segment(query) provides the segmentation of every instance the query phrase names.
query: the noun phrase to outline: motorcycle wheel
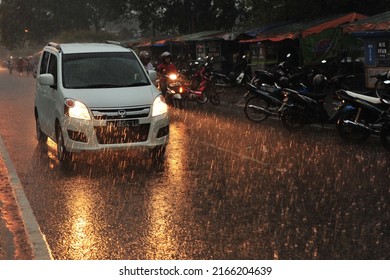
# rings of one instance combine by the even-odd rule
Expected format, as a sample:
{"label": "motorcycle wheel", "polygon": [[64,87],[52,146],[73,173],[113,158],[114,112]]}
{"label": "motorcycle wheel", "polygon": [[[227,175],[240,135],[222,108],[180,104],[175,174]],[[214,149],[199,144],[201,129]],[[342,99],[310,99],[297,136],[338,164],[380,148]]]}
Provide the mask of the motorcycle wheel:
{"label": "motorcycle wheel", "polygon": [[209,101],[214,105],[219,105],[220,103],[220,97],[221,91],[218,90],[219,87],[214,84],[216,83],[212,82],[212,84],[206,89],[205,94]]}
{"label": "motorcycle wheel", "polygon": [[173,99],[173,107],[177,109],[184,109],[184,102],[186,102],[182,99]]}
{"label": "motorcycle wheel", "polygon": [[244,108],[244,113],[247,119],[255,123],[258,123],[264,121],[268,118],[269,114],[258,108],[268,109],[269,105],[263,98],[256,96],[251,96],[246,102]]}
{"label": "motorcycle wheel", "polygon": [[390,151],[390,122],[386,122],[382,125],[380,133],[380,139],[383,146],[386,150]]}
{"label": "motorcycle wheel", "polygon": [[382,98],[390,96],[390,87],[386,85],[383,81],[379,80],[377,80],[375,84],[375,92],[377,96],[377,97]]}
{"label": "motorcycle wheel", "polygon": [[217,85],[219,84],[224,85],[222,84],[226,84],[226,83],[223,79],[218,77],[219,78],[212,78],[212,84],[214,89],[213,90],[217,93],[215,94],[220,94],[224,92],[225,91],[225,87],[223,86]]}
{"label": "motorcycle wheel", "polygon": [[296,115],[292,110],[288,109],[287,109],[281,114],[281,118],[282,124],[288,131],[294,131],[302,127],[303,125],[299,120]]}
{"label": "motorcycle wheel", "polygon": [[[352,110],[344,111],[340,116],[337,122],[337,129],[341,138],[346,141],[352,143],[356,143],[354,144],[360,143],[368,139],[370,135],[370,133],[369,132],[365,132],[349,126],[344,123],[344,121],[350,120],[351,121],[355,121],[356,117],[358,111],[355,109]],[[364,116],[360,116],[360,119],[364,119]]]}
{"label": "motorcycle wheel", "polygon": [[202,96],[202,98],[197,98],[196,101],[198,104],[205,104],[208,100],[208,99],[207,95],[203,93]]}

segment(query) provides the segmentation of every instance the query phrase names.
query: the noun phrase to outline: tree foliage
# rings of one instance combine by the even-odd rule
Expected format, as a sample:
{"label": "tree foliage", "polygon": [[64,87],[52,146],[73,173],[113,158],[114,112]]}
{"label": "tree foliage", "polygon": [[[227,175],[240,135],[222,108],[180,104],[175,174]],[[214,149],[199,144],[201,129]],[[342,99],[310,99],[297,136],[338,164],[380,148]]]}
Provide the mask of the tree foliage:
{"label": "tree foliage", "polygon": [[303,0],[245,0],[245,6],[249,7],[250,11],[248,14],[248,22],[253,24],[274,22],[279,21],[299,21],[312,20],[312,19],[352,12],[357,12],[368,16],[381,13],[387,11],[390,6],[390,0],[383,0],[379,1],[375,0],[366,0],[362,1],[350,0],[323,0],[319,1]]}
{"label": "tree foliage", "polygon": [[47,0],[3,0],[0,5],[0,21],[1,43],[11,49],[22,44],[27,40],[35,42],[46,40],[51,37],[65,31],[88,30],[92,26],[99,31],[106,21],[116,19],[126,11],[127,0],[108,1],[102,0],[90,0],[83,2],[76,0],[59,0],[55,1]]}
{"label": "tree foliage", "polygon": [[166,33],[189,33],[214,29],[231,29],[235,23],[235,20],[243,13],[243,8],[236,3],[240,2],[236,0],[160,0],[146,2],[143,0],[130,0],[128,7],[132,14],[137,16],[143,30],[150,28]]}
{"label": "tree foliage", "polygon": [[373,15],[386,11],[390,5],[390,0],[367,0],[363,1],[347,0],[324,0],[320,1],[304,0],[147,0],[117,0],[113,1],[101,0],[88,0],[84,1],[74,0],[1,0],[0,5],[0,22],[1,42],[10,49],[26,41],[38,41],[46,40],[60,32],[68,31],[93,29],[98,31],[104,26],[106,22],[125,17],[139,19],[141,30],[157,30],[166,34],[179,34],[210,30],[228,30],[240,26],[260,26],[267,23],[281,21],[300,21],[350,12],[357,12],[368,15]]}

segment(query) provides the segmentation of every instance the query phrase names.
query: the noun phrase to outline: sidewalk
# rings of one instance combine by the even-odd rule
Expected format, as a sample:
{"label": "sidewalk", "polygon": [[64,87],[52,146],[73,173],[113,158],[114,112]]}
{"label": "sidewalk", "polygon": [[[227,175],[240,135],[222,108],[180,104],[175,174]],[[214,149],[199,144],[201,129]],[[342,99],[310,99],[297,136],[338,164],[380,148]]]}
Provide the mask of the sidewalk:
{"label": "sidewalk", "polygon": [[0,155],[0,260],[25,260],[33,259],[33,252],[25,230],[24,223],[21,217],[20,212],[8,175],[8,171]]}
{"label": "sidewalk", "polygon": [[34,259],[43,260],[49,260],[53,259],[49,248],[44,236],[40,230],[39,226],[24,192],[23,188],[0,134],[0,260],[30,260]]}

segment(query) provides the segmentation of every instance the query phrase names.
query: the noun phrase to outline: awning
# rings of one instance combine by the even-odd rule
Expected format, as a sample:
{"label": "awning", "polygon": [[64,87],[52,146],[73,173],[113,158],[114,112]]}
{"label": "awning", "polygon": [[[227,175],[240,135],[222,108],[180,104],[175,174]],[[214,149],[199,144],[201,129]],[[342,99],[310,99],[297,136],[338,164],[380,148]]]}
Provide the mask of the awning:
{"label": "awning", "polygon": [[361,14],[355,13],[351,13],[329,21],[312,27],[302,31],[302,37],[304,38],[312,34],[320,33],[324,30],[331,28],[335,28],[341,25],[354,22],[358,20],[361,20],[367,18],[367,16]]}
{"label": "awning", "polygon": [[212,30],[210,31],[205,31],[189,34],[180,36],[175,39],[175,41],[192,42],[201,41],[205,40],[216,39],[217,40],[222,38],[219,35],[223,34],[225,32],[218,30]]}
{"label": "awning", "polygon": [[326,29],[333,28],[337,27],[344,24],[353,22],[357,20],[366,18],[366,16],[356,13],[352,13],[344,15],[331,17],[318,19],[310,22],[289,23],[272,29],[264,32],[260,32],[254,39],[246,40],[241,40],[240,43],[246,43],[268,41],[277,42],[282,41],[287,39],[291,39],[304,38],[310,35],[319,33]]}
{"label": "awning", "polygon": [[378,31],[389,32],[390,30],[390,11],[383,13],[357,21],[357,22],[350,24],[344,27],[344,32],[349,33],[361,32],[372,31]]}

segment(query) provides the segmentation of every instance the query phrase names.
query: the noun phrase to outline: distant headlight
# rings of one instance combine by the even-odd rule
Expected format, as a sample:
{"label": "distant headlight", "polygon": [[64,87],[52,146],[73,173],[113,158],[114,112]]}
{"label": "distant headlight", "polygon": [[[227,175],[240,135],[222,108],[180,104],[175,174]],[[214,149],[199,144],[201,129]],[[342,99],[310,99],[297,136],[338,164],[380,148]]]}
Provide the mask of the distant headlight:
{"label": "distant headlight", "polygon": [[154,100],[152,108],[152,115],[153,117],[158,116],[164,114],[166,114],[168,111],[168,107],[166,103],[164,101],[162,96],[160,95]]}
{"label": "distant headlight", "polygon": [[69,117],[78,119],[87,120],[91,120],[91,117],[88,108],[82,103],[78,101],[71,99],[66,99],[65,102],[65,113],[70,116]]}

